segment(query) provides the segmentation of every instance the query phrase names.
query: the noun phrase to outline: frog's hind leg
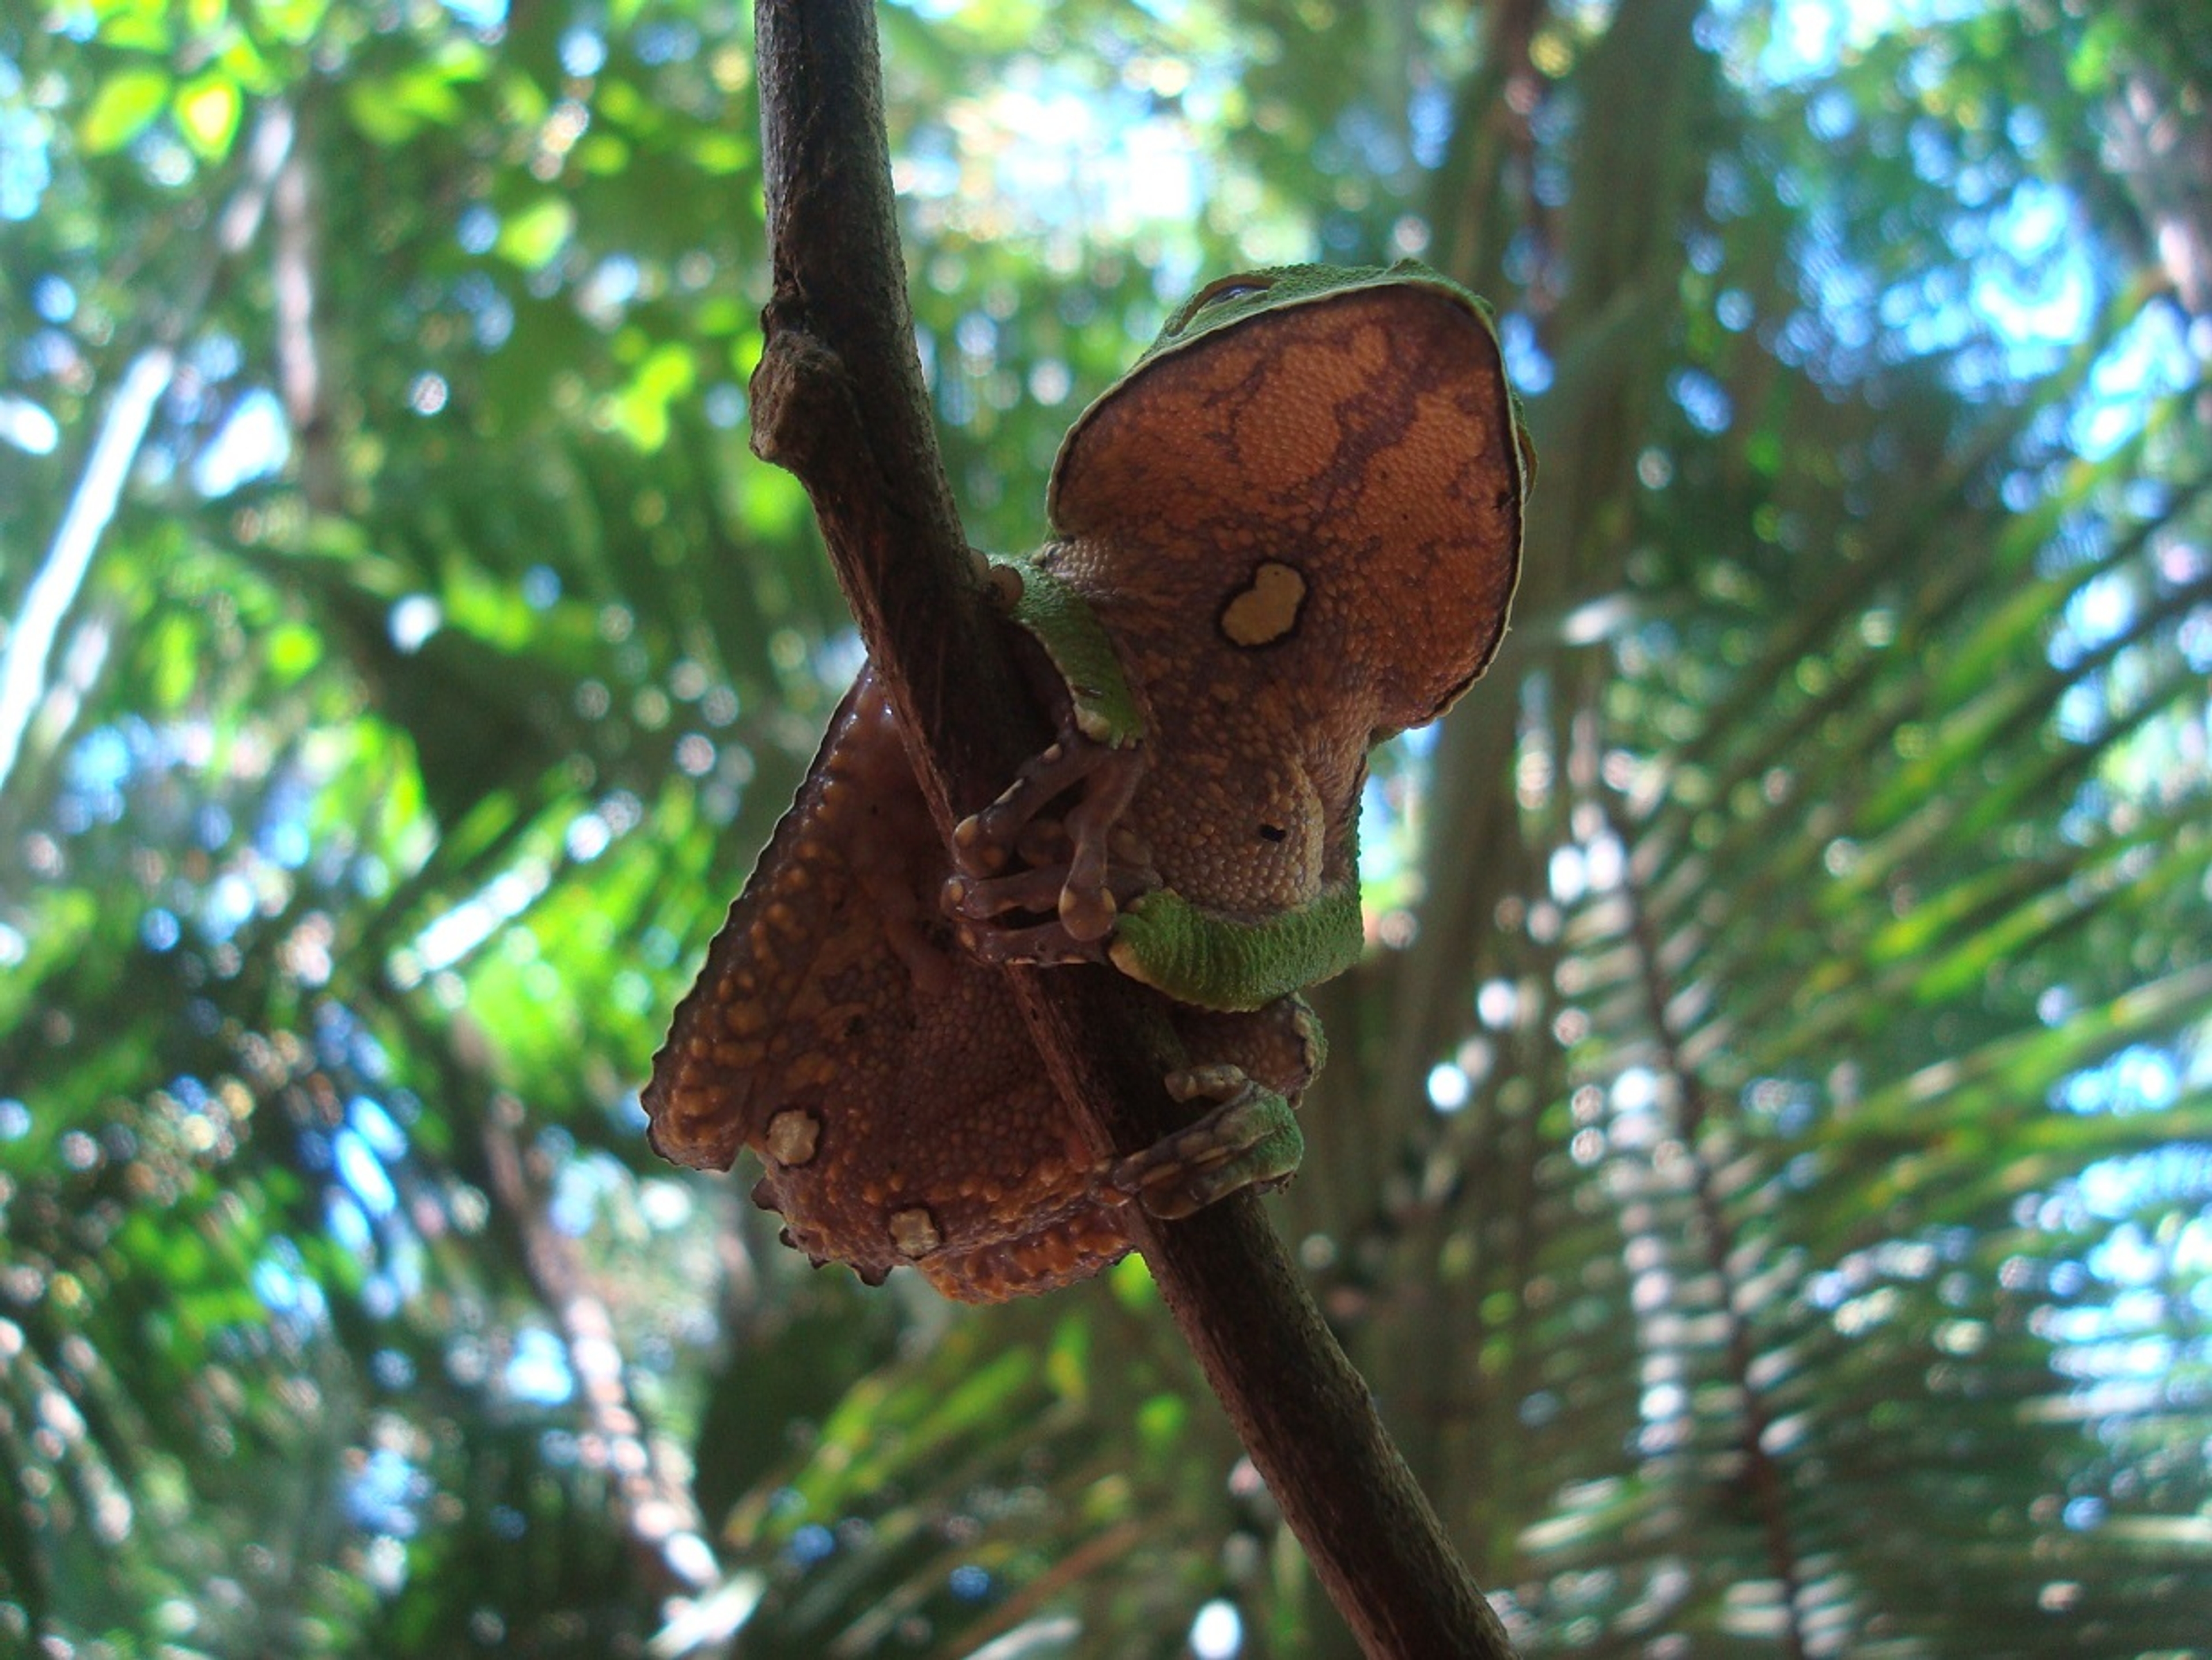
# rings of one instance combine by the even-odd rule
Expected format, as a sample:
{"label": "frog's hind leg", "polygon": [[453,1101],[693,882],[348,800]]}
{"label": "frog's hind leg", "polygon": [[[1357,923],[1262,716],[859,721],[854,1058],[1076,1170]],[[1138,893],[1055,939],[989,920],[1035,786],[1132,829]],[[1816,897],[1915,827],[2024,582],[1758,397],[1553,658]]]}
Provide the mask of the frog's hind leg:
{"label": "frog's hind leg", "polygon": [[1134,1195],[1154,1215],[1181,1218],[1240,1190],[1266,1191],[1287,1183],[1297,1170],[1304,1149],[1295,1105],[1326,1055],[1318,1023],[1302,998],[1291,995],[1254,1012],[1227,1013],[1180,1007],[1175,1012],[1176,1026],[1191,1054],[1205,1058],[1167,1075],[1165,1086],[1179,1101],[1212,1101],[1212,1109],[1183,1129],[1116,1164],[1112,1180]]}

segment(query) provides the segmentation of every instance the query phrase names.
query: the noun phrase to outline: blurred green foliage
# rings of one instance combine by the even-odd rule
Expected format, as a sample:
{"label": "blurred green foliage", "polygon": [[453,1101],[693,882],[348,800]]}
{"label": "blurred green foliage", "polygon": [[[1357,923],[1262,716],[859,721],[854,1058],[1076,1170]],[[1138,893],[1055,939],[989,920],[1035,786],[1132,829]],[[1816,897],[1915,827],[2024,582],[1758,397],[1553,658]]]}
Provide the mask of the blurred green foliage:
{"label": "blurred green foliage", "polygon": [[[973,539],[1031,542],[1058,434],[1197,279],[1246,264],[1423,255],[1496,299],[1543,456],[1517,627],[1496,670],[1437,735],[1387,751],[1368,795],[1370,960],[1325,992],[1334,1059],[1307,1103],[1308,1170],[1275,1209],[1421,1475],[1531,1656],[2212,1654],[2212,569],[2206,499],[2212,221],[2201,191],[2212,42],[2201,7],[1691,5],[931,1],[882,13],[920,344]],[[730,1181],[682,1178],[647,1155],[634,1093],[672,1003],[803,767],[857,653],[797,487],[746,453],[744,390],[766,281],[748,18],[717,0],[501,8],[495,0],[74,0],[0,21],[0,1651],[68,1656],[1342,1654],[1346,1644],[1158,1307],[1139,1262],[1052,1299],[980,1313],[803,1268]]]}

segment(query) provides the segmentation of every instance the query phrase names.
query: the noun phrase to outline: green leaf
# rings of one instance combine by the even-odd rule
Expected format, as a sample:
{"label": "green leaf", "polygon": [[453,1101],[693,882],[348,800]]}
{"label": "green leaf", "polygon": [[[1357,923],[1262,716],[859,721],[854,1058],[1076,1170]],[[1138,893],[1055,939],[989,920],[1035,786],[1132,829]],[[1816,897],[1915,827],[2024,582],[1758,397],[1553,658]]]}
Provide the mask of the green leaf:
{"label": "green leaf", "polygon": [[389,84],[382,80],[365,79],[346,84],[343,92],[346,112],[356,126],[373,142],[389,148],[406,141],[416,133],[422,124],[416,115],[389,95]]}
{"label": "green leaf", "polygon": [[574,232],[576,211],[565,198],[547,194],[507,217],[501,228],[495,246],[500,255],[525,270],[540,270],[558,255]]}
{"label": "green leaf", "polygon": [[628,386],[609,401],[609,423],[642,452],[655,452],[667,441],[672,403],[690,392],[696,380],[696,362],[689,348],[672,343],[657,348],[644,359]]}
{"label": "green leaf", "polygon": [[283,41],[301,45],[313,40],[330,10],[330,0],[258,0],[253,12],[260,27]]}
{"label": "green leaf", "polygon": [[177,121],[186,140],[204,160],[218,160],[227,154],[238,126],[242,102],[237,86],[224,76],[210,74],[197,79],[180,88],[176,100]]}
{"label": "green leaf", "polygon": [[625,140],[611,133],[596,132],[589,135],[577,145],[574,153],[576,165],[585,172],[600,177],[616,177],[624,172],[632,160],[632,149]]}
{"label": "green leaf", "polygon": [[1158,1456],[1170,1452],[1182,1436],[1190,1417],[1189,1402],[1178,1394],[1161,1393],[1146,1399],[1138,1414],[1136,1423],[1137,1432],[1147,1451]]}
{"label": "green leaf", "polygon": [[752,165],[757,156],[757,147],[742,135],[722,132],[706,132],[696,138],[690,148],[692,159],[705,172],[724,175],[735,173]]}
{"label": "green leaf", "polygon": [[441,61],[414,65],[390,79],[386,94],[400,106],[429,123],[451,125],[461,113],[464,106],[454,84],[457,80],[475,78],[480,67],[472,57],[447,55]]}
{"label": "green leaf", "polygon": [[174,42],[173,21],[166,5],[139,0],[119,0],[119,3],[105,4],[97,9],[100,12],[99,38],[106,46],[166,56]]}
{"label": "green leaf", "polygon": [[169,96],[170,77],[161,70],[145,67],[122,70],[104,81],[86,112],[78,131],[87,149],[96,155],[113,152],[131,142],[158,116]]}

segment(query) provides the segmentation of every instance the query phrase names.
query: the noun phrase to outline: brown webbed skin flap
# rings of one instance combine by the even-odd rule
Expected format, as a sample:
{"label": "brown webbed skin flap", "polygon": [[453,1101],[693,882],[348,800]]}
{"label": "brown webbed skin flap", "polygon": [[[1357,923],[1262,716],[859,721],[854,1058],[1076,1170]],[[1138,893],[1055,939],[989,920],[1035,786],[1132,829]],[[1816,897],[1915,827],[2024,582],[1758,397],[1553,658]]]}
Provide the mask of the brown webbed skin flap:
{"label": "brown webbed skin flap", "polygon": [[[887,705],[866,671],[841,706],[801,791],[711,947],[701,977],[680,1006],[643,1096],[654,1149],[678,1164],[722,1170],[750,1147],[767,1167],[753,1196],[785,1218],[787,1241],[817,1262],[844,1261],[871,1284],[902,1262],[917,1267],[942,1293],[965,1301],[992,1302],[1089,1277],[1129,1251],[1128,1190],[1115,1182],[1118,1161],[1094,1153],[1042,1073],[1002,973],[958,953],[935,906],[948,863]],[[1228,1018],[1205,1017],[1206,1048],[1281,1093],[1295,1096],[1313,1068],[1302,1031],[1283,1013]]]}
{"label": "brown webbed skin flap", "polygon": [[681,1005],[643,1097],[655,1150],[682,1164],[726,1169],[744,1146],[768,1166],[755,1198],[784,1215],[791,1243],[818,1262],[845,1261],[872,1284],[901,1262],[916,1263],[948,1295],[987,1301],[1084,1277],[1126,1253],[1131,1244],[1120,1217],[1127,1197],[1103,1186],[1103,1164],[1081,1140],[1044,1079],[1000,973],[954,955],[934,904],[946,860],[887,706],[866,672],[839,709],[805,784],[711,948],[700,979]]}

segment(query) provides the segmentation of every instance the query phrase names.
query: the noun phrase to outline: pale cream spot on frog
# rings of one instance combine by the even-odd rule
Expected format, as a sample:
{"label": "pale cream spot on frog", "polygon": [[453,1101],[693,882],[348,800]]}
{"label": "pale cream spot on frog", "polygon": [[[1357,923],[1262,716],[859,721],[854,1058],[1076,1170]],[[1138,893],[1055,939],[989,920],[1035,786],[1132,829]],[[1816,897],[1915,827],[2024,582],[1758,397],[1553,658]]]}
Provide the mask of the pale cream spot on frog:
{"label": "pale cream spot on frog", "polygon": [[1271,559],[1257,565],[1248,586],[1231,599],[1220,615],[1219,624],[1223,635],[1234,645],[1252,649],[1285,639],[1297,626],[1309,588],[1305,577],[1293,566]]}
{"label": "pale cream spot on frog", "polygon": [[938,1250],[943,1241],[935,1220],[928,1207],[917,1206],[890,1213],[886,1221],[893,1243],[902,1254],[911,1259],[923,1258]]}
{"label": "pale cream spot on frog", "polygon": [[786,1167],[801,1166],[811,1161],[817,1152],[821,1128],[814,1115],[803,1110],[791,1109],[777,1113],[768,1124],[763,1143],[766,1152]]}

